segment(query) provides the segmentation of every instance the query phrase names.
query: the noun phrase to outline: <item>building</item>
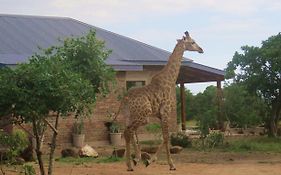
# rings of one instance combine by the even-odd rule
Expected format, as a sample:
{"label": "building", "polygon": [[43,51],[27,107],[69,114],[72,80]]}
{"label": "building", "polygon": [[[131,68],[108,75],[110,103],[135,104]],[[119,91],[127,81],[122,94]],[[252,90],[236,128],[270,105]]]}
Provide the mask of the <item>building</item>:
{"label": "building", "polygon": [[[0,15],[0,66],[15,66],[19,63],[27,62],[29,57],[40,50],[37,48],[47,48],[51,46],[60,44],[59,39],[63,39],[67,37],[73,37],[80,36],[87,33],[91,29],[95,30],[98,39],[104,40],[107,48],[113,51],[107,60],[106,63],[114,68],[117,72],[116,76],[119,87],[137,86],[149,83],[153,75],[163,68],[167,61],[171,53],[124,36],[81,22],[71,18],[57,17],[27,16],[19,15]],[[113,93],[108,98],[99,100],[96,105],[93,116],[86,123],[86,142],[105,143],[108,139],[108,132],[103,123],[108,120],[108,110],[117,111],[119,103]],[[177,82],[183,88],[185,83],[207,82],[216,81],[220,89],[220,83],[224,78],[224,71],[199,64],[189,59],[185,58],[182,63],[179,76]],[[66,119],[61,121],[60,126],[62,131],[58,139],[61,144],[66,144],[71,142],[71,131],[73,119]],[[174,132],[177,129],[176,116],[176,106],[173,114],[170,119],[171,127]],[[183,111],[182,116],[183,121],[185,121],[185,115]],[[182,99],[185,97],[182,94]]]}

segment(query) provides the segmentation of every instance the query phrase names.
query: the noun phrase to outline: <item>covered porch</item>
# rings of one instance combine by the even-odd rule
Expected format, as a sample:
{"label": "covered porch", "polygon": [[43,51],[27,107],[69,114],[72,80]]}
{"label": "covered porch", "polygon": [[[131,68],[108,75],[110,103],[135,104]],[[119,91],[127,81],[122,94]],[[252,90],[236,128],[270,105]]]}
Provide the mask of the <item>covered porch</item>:
{"label": "covered porch", "polygon": [[180,86],[180,94],[181,114],[181,128],[184,132],[186,129],[186,117],[185,108],[187,104],[186,105],[185,94],[185,84],[192,83],[212,82],[216,82],[217,90],[218,105],[219,111],[220,111],[223,94],[222,95],[221,81],[223,81],[225,72],[221,70],[213,68],[196,63],[192,62],[187,62],[189,63],[183,63],[181,67],[177,81],[177,84],[181,85]]}

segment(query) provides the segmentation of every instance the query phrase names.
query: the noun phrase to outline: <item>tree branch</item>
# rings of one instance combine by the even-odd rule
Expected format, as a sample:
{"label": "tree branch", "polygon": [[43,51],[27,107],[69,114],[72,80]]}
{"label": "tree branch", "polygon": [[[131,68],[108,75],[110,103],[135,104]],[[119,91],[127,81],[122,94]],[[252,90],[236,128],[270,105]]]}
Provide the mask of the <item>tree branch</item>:
{"label": "tree branch", "polygon": [[43,121],[57,134],[58,134],[58,132],[56,128],[47,120],[44,118]]}
{"label": "tree branch", "polygon": [[36,138],[29,130],[25,128],[20,124],[17,125],[31,136],[34,138]]}

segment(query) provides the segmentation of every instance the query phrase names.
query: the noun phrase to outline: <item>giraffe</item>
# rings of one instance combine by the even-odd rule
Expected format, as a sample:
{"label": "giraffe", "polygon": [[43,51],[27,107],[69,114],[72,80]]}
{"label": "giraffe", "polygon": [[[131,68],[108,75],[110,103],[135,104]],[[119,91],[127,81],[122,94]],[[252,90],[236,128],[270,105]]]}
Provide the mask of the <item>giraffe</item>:
{"label": "giraffe", "polygon": [[177,40],[177,43],[167,63],[163,69],[158,73],[152,77],[151,83],[142,87],[134,88],[130,89],[125,97],[126,105],[126,112],[125,116],[127,120],[126,125],[124,132],[124,136],[126,144],[126,162],[128,171],[133,171],[131,162],[131,158],[130,143],[132,142],[135,152],[135,157],[132,161],[136,164],[141,158],[141,153],[138,141],[135,140],[134,135],[137,137],[136,133],[138,128],[139,127],[145,125],[149,122],[149,117],[156,117],[160,119],[160,124],[161,124],[163,140],[154,156],[153,156],[151,160],[147,160],[146,164],[147,166],[151,163],[157,160],[157,156],[159,152],[163,146],[165,147],[167,156],[167,160],[171,170],[176,170],[175,166],[171,158],[169,147],[169,137],[168,118],[170,114],[175,103],[173,91],[173,88],[175,88],[176,81],[178,76],[183,55],[184,51],[196,51],[200,53],[204,53],[202,49],[190,36],[188,32],[185,32],[185,36]]}

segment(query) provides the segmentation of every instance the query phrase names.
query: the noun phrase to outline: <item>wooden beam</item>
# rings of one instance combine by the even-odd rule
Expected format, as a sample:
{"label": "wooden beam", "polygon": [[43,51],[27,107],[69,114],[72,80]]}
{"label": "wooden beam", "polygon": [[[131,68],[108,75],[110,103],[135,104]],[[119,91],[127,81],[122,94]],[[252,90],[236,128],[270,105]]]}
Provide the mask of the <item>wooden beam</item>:
{"label": "wooden beam", "polygon": [[181,107],[181,114],[182,130],[185,131],[186,129],[186,121],[185,106],[186,108],[185,104],[186,106],[185,94],[185,90],[184,83],[180,83],[180,91]]}

